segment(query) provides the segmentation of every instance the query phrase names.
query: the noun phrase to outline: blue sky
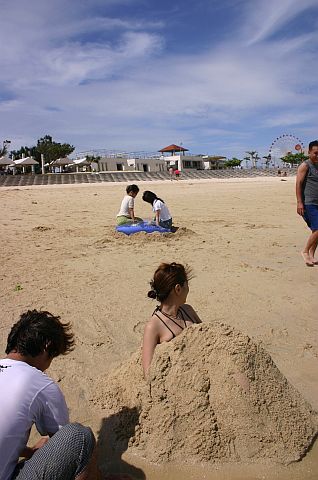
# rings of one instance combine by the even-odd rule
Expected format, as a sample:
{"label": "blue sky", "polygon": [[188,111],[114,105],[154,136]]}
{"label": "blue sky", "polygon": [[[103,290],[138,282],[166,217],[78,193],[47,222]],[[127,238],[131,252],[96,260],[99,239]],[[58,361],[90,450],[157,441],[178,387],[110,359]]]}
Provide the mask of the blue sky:
{"label": "blue sky", "polygon": [[24,145],[34,145],[41,136],[49,133],[56,141],[73,143],[77,152],[93,149],[136,151],[155,151],[171,143],[183,144],[191,153],[218,154],[243,158],[246,150],[257,150],[262,155],[267,154],[273,139],[282,134],[294,134],[306,144],[318,136],[317,120],[318,76],[317,58],[318,32],[318,0],[160,0],[9,0],[1,0],[0,41],[1,63],[0,90],[0,141],[10,139],[14,149]]}

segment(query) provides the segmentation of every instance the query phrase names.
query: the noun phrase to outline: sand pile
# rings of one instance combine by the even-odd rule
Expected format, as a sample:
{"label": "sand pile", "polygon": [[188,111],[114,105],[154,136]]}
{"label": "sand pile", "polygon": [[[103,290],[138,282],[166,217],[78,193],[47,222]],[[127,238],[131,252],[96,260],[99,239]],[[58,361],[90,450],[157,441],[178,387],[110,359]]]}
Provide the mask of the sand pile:
{"label": "sand pile", "polygon": [[258,345],[232,327],[216,322],[212,324],[196,325],[187,329],[172,342],[160,345],[155,352],[148,385],[142,378],[139,352],[107,378],[92,401],[103,408],[104,417],[112,419],[112,435],[113,449],[124,450],[124,444],[128,445],[128,451],[142,456],[153,462],[179,461],[186,462],[251,462],[271,460],[285,464],[298,460],[305,454],[314,439],[318,424],[317,417],[309,405],[279,371],[268,354]]}
{"label": "sand pile", "polygon": [[162,233],[156,232],[150,233],[142,232],[138,232],[132,235],[127,235],[121,232],[117,232],[113,226],[111,227],[105,227],[105,232],[102,238],[95,241],[95,246],[98,248],[103,248],[106,244],[112,243],[117,245],[124,246],[143,244],[153,242],[167,244],[178,242],[181,240],[191,238],[198,235],[196,232],[186,227],[175,227],[176,231],[172,233]]}

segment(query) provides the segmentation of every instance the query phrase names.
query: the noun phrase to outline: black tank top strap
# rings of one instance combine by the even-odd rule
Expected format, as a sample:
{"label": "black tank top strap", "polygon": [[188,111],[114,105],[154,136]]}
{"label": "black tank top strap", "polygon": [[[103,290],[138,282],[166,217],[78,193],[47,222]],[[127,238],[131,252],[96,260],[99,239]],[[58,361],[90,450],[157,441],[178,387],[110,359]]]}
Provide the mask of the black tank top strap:
{"label": "black tank top strap", "polygon": [[184,309],[181,308],[183,307],[179,307],[179,310],[181,314],[183,320],[185,321],[184,319],[184,315],[188,318],[186,319],[192,323],[196,323]]}
{"label": "black tank top strap", "polygon": [[156,310],[154,310],[152,315],[156,314],[157,311],[160,311],[160,307],[158,304],[155,309]]}
{"label": "black tank top strap", "polygon": [[[182,330],[186,327],[186,323],[183,318],[180,318],[184,321],[185,327],[183,327],[177,323],[173,317],[167,314],[161,310],[159,308],[160,313],[167,318],[173,322],[176,326]],[[178,311],[179,313],[179,310]]]}
{"label": "black tank top strap", "polygon": [[173,336],[174,339],[176,336],[175,334],[165,322],[156,312],[158,310],[160,309],[158,309],[156,310],[155,310],[154,314],[166,327],[172,334]]}

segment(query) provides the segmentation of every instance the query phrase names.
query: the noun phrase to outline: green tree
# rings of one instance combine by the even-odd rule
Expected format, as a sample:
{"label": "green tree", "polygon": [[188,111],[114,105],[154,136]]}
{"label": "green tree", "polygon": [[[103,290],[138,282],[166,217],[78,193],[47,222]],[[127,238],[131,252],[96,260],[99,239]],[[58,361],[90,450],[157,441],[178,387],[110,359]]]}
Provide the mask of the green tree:
{"label": "green tree", "polygon": [[[63,158],[65,157],[74,151],[75,147],[71,145],[66,143],[62,144],[53,141],[52,136],[46,135],[38,140],[36,148],[36,155],[41,158],[41,154],[43,154],[46,162],[50,163],[55,160],[59,158]],[[38,160],[38,158],[35,159]]]}
{"label": "green tree", "polygon": [[298,165],[309,158],[310,157],[306,156],[303,152],[294,154],[290,152],[288,152],[285,156],[280,159],[285,163],[288,163],[294,166],[297,165]]}
{"label": "green tree", "polygon": [[238,159],[234,157],[231,159],[226,161],[225,163],[225,167],[230,168],[237,167],[241,166],[242,160]]}
{"label": "green tree", "polygon": [[36,146],[28,147],[26,146],[22,147],[18,150],[12,152],[15,158],[19,158],[23,156],[32,156],[36,160],[40,162],[41,160],[41,154],[43,154],[46,163],[50,163],[58,158],[62,158],[68,155],[74,151],[75,147],[71,145],[66,143],[62,144],[54,141],[50,135],[46,135],[39,139]]}

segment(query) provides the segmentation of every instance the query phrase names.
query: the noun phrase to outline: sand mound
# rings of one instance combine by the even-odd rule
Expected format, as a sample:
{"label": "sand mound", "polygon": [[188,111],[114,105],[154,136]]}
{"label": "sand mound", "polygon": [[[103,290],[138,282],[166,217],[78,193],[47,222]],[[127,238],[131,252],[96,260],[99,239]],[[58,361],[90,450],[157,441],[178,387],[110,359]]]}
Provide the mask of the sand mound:
{"label": "sand mound", "polygon": [[232,327],[216,322],[212,324],[196,325],[187,329],[172,342],[160,345],[156,350],[148,385],[142,378],[139,351],[105,380],[92,401],[103,408],[105,417],[111,418],[112,434],[113,449],[123,450],[123,445],[128,443],[128,451],[142,456],[153,462],[181,461],[186,462],[253,462],[270,460],[286,464],[300,459],[307,451],[314,439],[318,424],[317,417],[309,405],[279,371],[268,354],[258,345]]}
{"label": "sand mound", "polygon": [[153,242],[158,242],[168,244],[179,241],[184,238],[188,238],[197,235],[197,233],[186,227],[178,227],[175,232],[171,233],[164,233],[154,232],[150,233],[142,232],[138,232],[129,236],[123,233],[116,231],[114,227],[106,227],[104,236],[96,241],[94,245],[98,248],[102,248],[110,243],[113,243],[117,245],[128,245],[132,244],[135,245],[148,243]]}

